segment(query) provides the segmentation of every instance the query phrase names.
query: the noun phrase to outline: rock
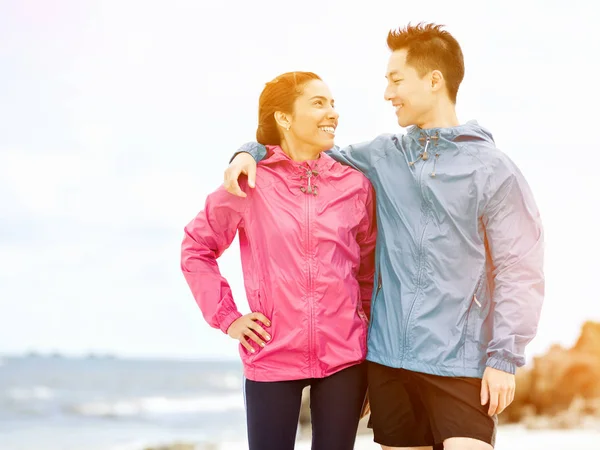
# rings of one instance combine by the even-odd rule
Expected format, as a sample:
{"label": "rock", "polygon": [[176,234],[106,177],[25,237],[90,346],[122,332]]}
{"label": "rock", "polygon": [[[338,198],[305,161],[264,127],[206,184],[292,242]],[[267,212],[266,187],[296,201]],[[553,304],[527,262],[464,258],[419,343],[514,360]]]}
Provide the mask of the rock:
{"label": "rock", "polygon": [[600,360],[600,323],[588,321],[582,327],[582,332],[577,342],[573,348],[573,350],[592,355],[593,353]]}
{"label": "rock", "polygon": [[587,322],[583,325],[581,334],[576,344],[569,350],[558,345],[552,346],[545,355],[534,358],[532,367],[518,370],[516,375],[517,387],[514,401],[500,417],[503,422],[513,422],[522,421],[529,427],[572,428],[582,426],[587,417],[600,417],[600,323]]}

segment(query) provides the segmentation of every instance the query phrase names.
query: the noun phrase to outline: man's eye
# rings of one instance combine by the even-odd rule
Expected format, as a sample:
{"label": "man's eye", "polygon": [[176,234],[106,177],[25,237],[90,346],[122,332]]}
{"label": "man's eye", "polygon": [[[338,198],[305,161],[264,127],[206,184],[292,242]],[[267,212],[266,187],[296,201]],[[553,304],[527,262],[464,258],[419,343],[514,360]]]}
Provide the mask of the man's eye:
{"label": "man's eye", "polygon": [[315,105],[322,106],[322,104],[323,104],[321,100],[318,100],[314,102]]}

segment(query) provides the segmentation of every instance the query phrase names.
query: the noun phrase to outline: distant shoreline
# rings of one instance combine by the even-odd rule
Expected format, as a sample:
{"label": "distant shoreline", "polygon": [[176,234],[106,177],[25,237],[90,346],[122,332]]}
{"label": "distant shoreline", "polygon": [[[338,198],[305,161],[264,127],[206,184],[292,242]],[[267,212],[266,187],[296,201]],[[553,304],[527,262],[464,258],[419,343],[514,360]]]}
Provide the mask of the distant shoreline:
{"label": "distant shoreline", "polygon": [[57,352],[32,352],[22,353],[0,353],[0,361],[38,359],[75,361],[84,360],[113,360],[139,362],[155,362],[178,363],[184,363],[188,362],[195,363],[231,364],[242,368],[242,364],[239,358],[213,358],[191,357],[187,358],[181,357],[151,356],[137,356],[121,355],[109,353],[92,352],[84,354],[68,354]]}

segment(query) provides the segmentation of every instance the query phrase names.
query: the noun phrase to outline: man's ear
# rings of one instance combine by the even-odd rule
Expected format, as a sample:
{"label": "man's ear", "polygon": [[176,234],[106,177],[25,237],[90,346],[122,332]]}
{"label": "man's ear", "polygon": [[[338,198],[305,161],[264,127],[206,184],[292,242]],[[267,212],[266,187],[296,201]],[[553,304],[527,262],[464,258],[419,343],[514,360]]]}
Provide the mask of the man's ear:
{"label": "man's ear", "polygon": [[445,83],[445,80],[442,73],[438,70],[433,70],[430,77],[431,83],[431,87],[434,92],[436,92],[443,88]]}

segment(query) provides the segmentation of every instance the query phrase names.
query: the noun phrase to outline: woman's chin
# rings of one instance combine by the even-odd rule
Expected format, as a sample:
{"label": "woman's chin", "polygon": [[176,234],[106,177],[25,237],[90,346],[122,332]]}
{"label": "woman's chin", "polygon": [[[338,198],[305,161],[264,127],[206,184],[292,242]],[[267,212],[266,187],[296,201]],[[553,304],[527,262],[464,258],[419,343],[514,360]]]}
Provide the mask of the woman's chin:
{"label": "woman's chin", "polygon": [[328,150],[334,147],[334,137],[332,136],[331,138],[327,139],[321,142],[323,150],[322,151]]}

